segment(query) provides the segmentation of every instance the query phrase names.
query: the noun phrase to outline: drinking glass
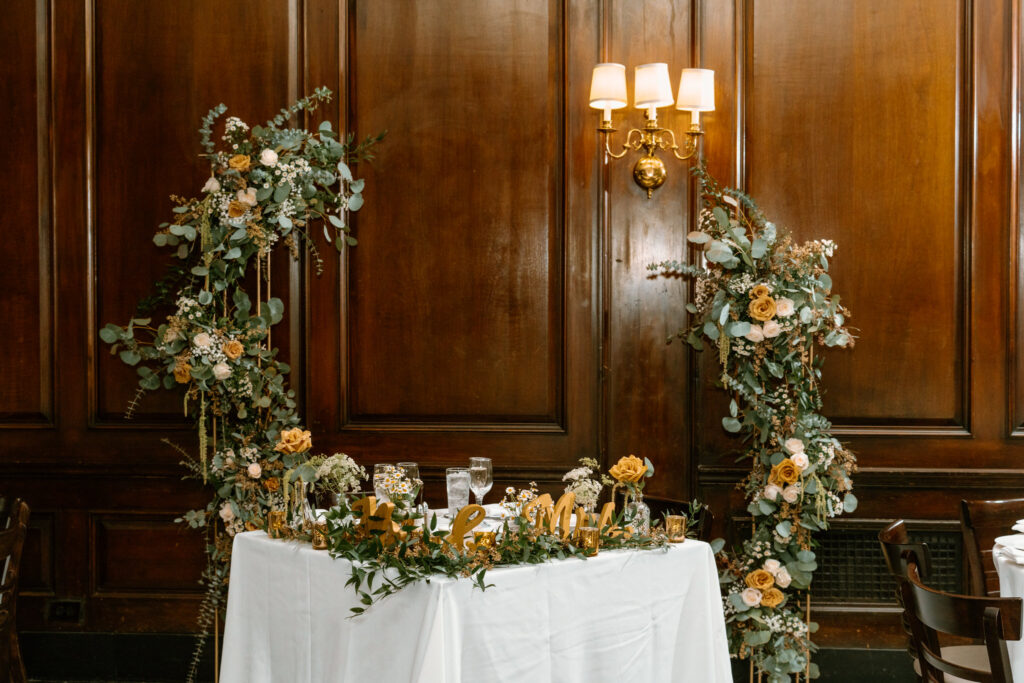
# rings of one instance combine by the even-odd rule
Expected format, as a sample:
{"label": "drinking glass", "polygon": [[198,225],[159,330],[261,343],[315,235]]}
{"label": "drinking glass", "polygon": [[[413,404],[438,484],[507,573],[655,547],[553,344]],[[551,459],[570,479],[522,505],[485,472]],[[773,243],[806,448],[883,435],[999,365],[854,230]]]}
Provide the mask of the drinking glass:
{"label": "drinking glass", "polygon": [[471,488],[475,496],[477,504],[482,505],[484,496],[491,489],[493,484],[492,477],[492,462],[490,458],[480,457],[471,457],[469,470],[471,478]]}
{"label": "drinking glass", "polygon": [[469,504],[470,482],[470,472],[468,468],[462,467],[454,467],[446,469],[446,477],[449,517],[455,518],[460,509]]}
{"label": "drinking glass", "polygon": [[383,503],[390,502],[390,498],[387,491],[383,485],[384,480],[387,475],[387,467],[394,467],[387,463],[379,463],[374,465],[374,471],[373,480],[374,492],[378,505]]}
{"label": "drinking glass", "polygon": [[420,501],[419,497],[422,491],[422,483],[419,472],[418,463],[414,462],[399,462],[397,466],[404,471],[405,475],[413,484],[413,489],[409,496],[410,505],[414,505],[418,510]]}

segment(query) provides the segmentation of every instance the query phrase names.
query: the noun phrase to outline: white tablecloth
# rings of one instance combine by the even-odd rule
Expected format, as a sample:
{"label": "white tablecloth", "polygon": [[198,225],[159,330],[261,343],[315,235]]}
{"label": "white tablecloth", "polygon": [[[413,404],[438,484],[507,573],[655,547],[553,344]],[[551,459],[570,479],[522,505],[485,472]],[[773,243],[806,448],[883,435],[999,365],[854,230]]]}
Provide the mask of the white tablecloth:
{"label": "white tablecloth", "polygon": [[486,581],[495,585],[482,592],[468,580],[438,579],[410,586],[369,608],[364,615],[350,619],[349,608],[358,604],[352,587],[346,586],[351,564],[303,544],[269,539],[262,531],[235,536],[221,671],[223,683],[354,681],[373,683],[525,682],[532,683],[663,682],[732,683],[720,593],[712,552],[707,544],[690,540],[663,551],[608,551],[588,560],[571,559],[532,566],[499,568],[486,573]]}
{"label": "white tablecloth", "polygon": [[[1024,597],[1024,566],[1019,565],[1008,559],[1003,557],[994,549],[993,554],[995,565],[999,578],[1001,597]],[[1013,676],[1015,681],[1024,681],[1024,640],[1018,641],[1007,641],[1007,647]]]}

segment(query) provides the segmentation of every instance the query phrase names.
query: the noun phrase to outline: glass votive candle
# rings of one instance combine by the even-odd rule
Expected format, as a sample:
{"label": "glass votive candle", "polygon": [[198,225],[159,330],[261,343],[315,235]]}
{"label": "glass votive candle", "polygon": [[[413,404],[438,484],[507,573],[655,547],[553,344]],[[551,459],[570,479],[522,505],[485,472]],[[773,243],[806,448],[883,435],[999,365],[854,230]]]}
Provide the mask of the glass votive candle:
{"label": "glass votive candle", "polygon": [[478,531],[474,533],[474,540],[477,549],[486,548],[493,548],[496,542],[496,532],[492,531]]}
{"label": "glass votive candle", "polygon": [[286,511],[282,510],[271,510],[268,514],[268,533],[271,538],[280,538],[283,528],[286,524]]}
{"label": "glass votive candle", "polygon": [[313,523],[312,532],[312,547],[317,550],[323,550],[327,549],[327,522],[324,520],[318,520]]}
{"label": "glass votive candle", "polygon": [[666,515],[665,522],[666,534],[669,542],[676,543],[685,541],[686,523],[686,517],[682,515]]}
{"label": "glass votive candle", "polygon": [[596,555],[598,552],[600,537],[600,530],[596,527],[587,526],[579,528],[579,536],[578,543],[580,548],[582,548],[585,554],[591,556]]}

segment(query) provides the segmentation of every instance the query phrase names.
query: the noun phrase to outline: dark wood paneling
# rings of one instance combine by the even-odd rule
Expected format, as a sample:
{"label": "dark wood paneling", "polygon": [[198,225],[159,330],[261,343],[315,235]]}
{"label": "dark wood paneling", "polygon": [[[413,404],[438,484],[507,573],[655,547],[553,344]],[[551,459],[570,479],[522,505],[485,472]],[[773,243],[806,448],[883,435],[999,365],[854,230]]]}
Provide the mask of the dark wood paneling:
{"label": "dark wood paneling", "polygon": [[[629,454],[650,458],[657,474],[647,488],[648,495],[677,500],[686,499],[694,483],[681,455],[687,451],[689,435],[685,422],[687,414],[688,356],[680,346],[666,347],[666,340],[685,324],[686,313],[679,304],[689,291],[684,280],[652,277],[648,264],[668,259],[685,259],[690,206],[689,164],[662,153],[669,174],[665,185],[658,189],[652,199],[632,180],[631,168],[638,155],[608,161],[607,190],[613,198],[605,217],[605,301],[608,335],[605,359],[606,388],[607,464]],[[692,24],[690,2],[667,1],[636,3],[609,3],[606,21],[612,30],[604,60],[628,64],[628,84],[631,92],[634,65],[667,60],[672,78],[676,80],[682,68],[692,66],[688,49]],[[644,126],[643,111],[629,108],[615,112],[618,133],[611,144],[620,145],[626,129]],[[690,114],[667,107],[658,110],[659,123],[676,131],[686,130]],[[592,126],[597,126],[600,113],[591,111]]]}
{"label": "dark wood paneling", "polygon": [[158,597],[167,593],[196,593],[196,579],[206,564],[202,536],[173,521],[180,513],[163,514],[114,512],[90,515],[90,554],[93,564],[91,581],[94,594],[141,594],[148,597]]}
{"label": "dark wood paneling", "polygon": [[348,321],[346,398],[348,421],[476,424],[535,423],[552,429],[564,426],[564,381],[565,147],[563,93],[566,87],[562,3],[556,0],[425,3],[410,13],[404,0],[355,2],[350,27],[352,125],[366,131],[387,128],[391,139],[381,148],[377,164],[364,170],[377,201],[370,201],[358,216],[361,247],[351,252],[349,284],[344,310]]}
{"label": "dark wood paneling", "polygon": [[49,46],[45,36],[48,23],[47,3],[42,1],[17,0],[5,8],[4,22],[0,22],[0,40],[4,45],[5,56],[0,65],[0,98],[5,104],[0,110],[0,127],[8,132],[8,158],[17,165],[17,173],[5,174],[5,202],[0,211],[0,222],[7,233],[17,232],[16,246],[8,250],[5,266],[0,271],[0,289],[3,293],[0,315],[5,323],[5,332],[0,338],[0,367],[4,380],[0,393],[0,424],[15,426],[29,424],[48,425],[51,419],[53,338],[50,259],[51,243],[48,124],[49,120]]}
{"label": "dark wood paneling", "polygon": [[[99,327],[108,322],[126,323],[140,297],[149,293],[153,278],[168,265],[167,250],[156,250],[151,241],[156,226],[170,215],[169,194],[194,197],[209,173],[207,161],[198,157],[198,122],[210,107],[222,101],[229,106],[228,114],[256,125],[287,104],[297,92],[297,4],[283,0],[255,4],[239,0],[214,5],[198,0],[170,4],[123,1],[88,3],[91,22],[87,29],[87,97],[92,98],[91,117],[87,120],[89,227],[94,253],[93,323]],[[124,427],[123,412],[135,393],[135,372],[100,347],[92,376],[95,383],[95,421]],[[139,420],[181,421],[181,398],[165,391],[149,395],[136,413]],[[288,300],[289,268],[283,254],[272,277],[274,295]],[[288,320],[275,330],[274,342],[289,352]],[[232,39],[223,31],[230,24]]]}

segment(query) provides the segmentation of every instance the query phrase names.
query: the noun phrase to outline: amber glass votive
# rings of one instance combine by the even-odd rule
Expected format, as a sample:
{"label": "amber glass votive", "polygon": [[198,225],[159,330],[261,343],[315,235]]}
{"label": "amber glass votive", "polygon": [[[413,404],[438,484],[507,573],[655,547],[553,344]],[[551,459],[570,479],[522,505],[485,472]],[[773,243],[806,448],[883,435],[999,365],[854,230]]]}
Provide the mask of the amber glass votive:
{"label": "amber glass votive", "polygon": [[317,521],[313,523],[312,532],[312,547],[317,550],[322,550],[327,549],[327,521]]}
{"label": "amber glass votive", "polygon": [[268,533],[273,538],[280,538],[282,529],[286,523],[286,512],[283,510],[271,510],[268,514]]}
{"label": "amber glass votive", "polygon": [[681,515],[667,515],[665,519],[666,533],[669,542],[678,543],[685,541],[686,523],[686,517]]}
{"label": "amber glass votive", "polygon": [[585,554],[592,556],[598,553],[600,534],[598,527],[580,527],[579,534],[578,545],[584,550]]}
{"label": "amber glass votive", "polygon": [[478,531],[474,533],[474,540],[477,549],[486,548],[493,548],[496,541],[496,532],[492,531]]}

